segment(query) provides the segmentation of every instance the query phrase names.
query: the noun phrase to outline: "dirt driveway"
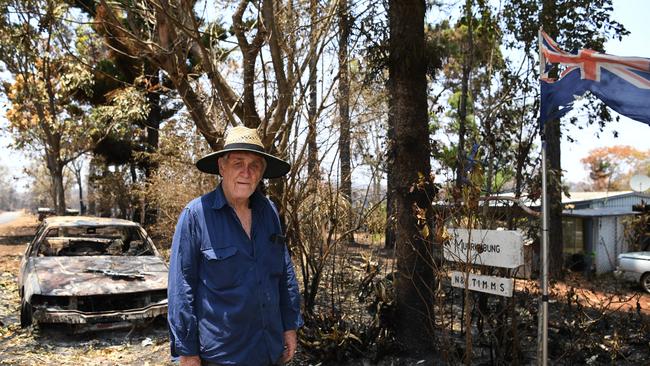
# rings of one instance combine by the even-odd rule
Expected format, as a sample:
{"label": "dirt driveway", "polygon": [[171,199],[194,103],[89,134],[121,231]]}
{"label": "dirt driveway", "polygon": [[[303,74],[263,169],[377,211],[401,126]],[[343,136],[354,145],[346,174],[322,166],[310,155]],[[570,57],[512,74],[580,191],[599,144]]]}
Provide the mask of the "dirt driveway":
{"label": "dirt driveway", "polygon": [[121,331],[101,332],[82,335],[69,335],[59,329],[51,328],[41,329],[37,328],[21,329],[19,323],[19,298],[17,286],[17,276],[20,262],[25,246],[38,222],[33,215],[24,215],[9,224],[0,225],[0,310],[0,365],[50,365],[54,366],[107,365],[170,365],[168,338],[165,322],[151,324],[140,329],[129,329]]}

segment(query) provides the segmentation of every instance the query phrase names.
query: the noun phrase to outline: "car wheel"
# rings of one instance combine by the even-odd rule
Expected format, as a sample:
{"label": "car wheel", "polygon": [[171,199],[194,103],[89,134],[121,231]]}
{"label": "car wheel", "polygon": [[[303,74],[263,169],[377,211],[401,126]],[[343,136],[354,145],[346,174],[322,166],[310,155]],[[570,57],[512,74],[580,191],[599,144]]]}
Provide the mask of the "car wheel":
{"label": "car wheel", "polygon": [[32,324],[32,307],[30,303],[23,300],[21,300],[20,317],[20,323],[22,328],[26,328]]}
{"label": "car wheel", "polygon": [[646,273],[642,275],[640,282],[640,283],[642,287],[646,292],[650,293],[650,272],[646,272]]}

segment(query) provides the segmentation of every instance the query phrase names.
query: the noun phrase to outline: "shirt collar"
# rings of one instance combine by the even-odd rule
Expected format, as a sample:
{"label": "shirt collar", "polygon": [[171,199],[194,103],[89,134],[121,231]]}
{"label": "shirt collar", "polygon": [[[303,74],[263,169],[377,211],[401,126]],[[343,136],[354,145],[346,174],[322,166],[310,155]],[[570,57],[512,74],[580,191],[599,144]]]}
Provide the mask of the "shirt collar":
{"label": "shirt collar", "polygon": [[[214,198],[214,202],[212,208],[218,210],[222,209],[224,207],[229,205],[225,197],[223,190],[222,184],[220,183],[214,192],[215,197]],[[250,207],[252,208],[258,206],[260,201],[264,196],[256,189],[250,197]]]}

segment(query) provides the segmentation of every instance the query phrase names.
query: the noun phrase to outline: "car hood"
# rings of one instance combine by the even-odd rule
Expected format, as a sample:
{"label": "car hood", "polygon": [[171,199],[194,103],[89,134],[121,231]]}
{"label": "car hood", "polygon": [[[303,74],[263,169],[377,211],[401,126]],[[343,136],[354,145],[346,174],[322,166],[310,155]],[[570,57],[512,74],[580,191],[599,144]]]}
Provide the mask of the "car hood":
{"label": "car hood", "polygon": [[650,262],[650,251],[647,251],[643,252],[635,252],[623,253],[619,255],[619,258],[626,258],[642,260],[649,260]]}
{"label": "car hood", "polygon": [[43,257],[33,258],[34,271],[39,285],[39,293],[43,295],[62,296],[80,296],[137,292],[166,289],[168,272],[167,267],[161,258],[153,256],[123,257],[111,256],[93,256],[91,257]]}

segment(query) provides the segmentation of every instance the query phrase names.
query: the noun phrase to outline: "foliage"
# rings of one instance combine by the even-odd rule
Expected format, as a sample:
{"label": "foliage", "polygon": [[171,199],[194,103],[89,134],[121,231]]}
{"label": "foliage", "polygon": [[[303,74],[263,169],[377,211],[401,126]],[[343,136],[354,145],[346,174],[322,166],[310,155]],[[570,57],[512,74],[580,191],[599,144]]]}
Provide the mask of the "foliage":
{"label": "foliage", "polygon": [[0,59],[7,70],[2,91],[11,105],[5,116],[9,122],[8,130],[14,138],[14,148],[27,150],[44,160],[52,178],[52,190],[54,197],[54,206],[59,213],[63,213],[65,206],[65,195],[63,183],[63,169],[70,162],[90,149],[91,141],[88,137],[92,129],[101,129],[87,115],[87,106],[78,100],[78,95],[90,93],[93,81],[92,75],[85,66],[82,54],[70,47],[76,43],[74,29],[63,19],[75,19],[74,14],[65,2],[54,0],[35,0],[31,1],[3,1],[0,5]]}
{"label": "foliage", "polygon": [[115,166],[110,169],[101,160],[101,158],[96,158],[90,163],[103,169],[91,169],[88,179],[91,187],[90,191],[88,195],[88,200],[92,202],[92,214],[104,217],[115,217],[129,219],[133,216],[133,212],[135,208],[132,204],[136,186],[130,176],[130,170],[128,166]]}
{"label": "foliage", "polygon": [[5,165],[0,165],[0,211],[10,211],[18,208],[19,198],[17,193],[13,185],[13,175],[9,173],[9,169]]}
{"label": "foliage", "polygon": [[[25,172],[30,178],[29,188],[27,192],[28,197],[28,207],[32,209],[40,207],[46,207],[50,208],[54,207],[55,199],[50,174],[45,164],[38,160],[34,160],[31,165],[25,168]],[[66,181],[63,186],[69,186]]]}
{"label": "foliage", "polygon": [[149,114],[151,106],[149,104],[143,91],[132,86],[123,88],[112,91],[108,96],[110,104],[100,105],[93,109],[92,118],[105,124],[113,123],[116,128],[120,128],[127,131],[122,132],[122,137],[133,132],[128,131],[134,123],[146,120]]}
{"label": "foliage", "polygon": [[357,286],[356,298],[352,298],[345,304],[341,304],[346,308],[337,308],[330,311],[322,311],[307,319],[305,326],[300,331],[300,339],[301,345],[311,360],[329,363],[339,363],[352,359],[364,357],[376,362],[389,354],[399,352],[394,337],[393,328],[395,305],[394,301],[393,274],[385,275],[381,265],[370,256],[362,255],[362,261],[360,266],[350,266],[345,268],[349,276],[354,276],[354,281],[350,281],[350,287]]}
{"label": "foliage", "polygon": [[613,190],[626,190],[629,186],[629,179],[636,174],[650,174],[650,150],[642,151],[630,146],[625,146],[617,145],[615,146],[598,148],[590,150],[589,155],[580,160],[590,172],[589,178],[593,181],[592,189],[596,191]]}
{"label": "foliage", "polygon": [[642,251],[650,251],[650,204],[646,202],[645,205],[641,205],[639,208],[640,213],[628,219],[624,223],[624,234],[626,239],[630,246],[627,250],[631,252]]}
{"label": "foliage", "polygon": [[206,153],[208,149],[204,141],[198,136],[190,121],[185,117],[181,116],[180,118],[167,121],[161,128],[161,138],[159,148],[156,152],[148,154],[148,158],[157,163],[158,167],[149,181],[145,185],[140,184],[134,191],[135,195],[148,198],[157,209],[158,215],[156,223],[147,228],[148,232],[157,238],[158,247],[167,248],[171,246],[171,241],[178,217],[187,203],[193,199],[213,189],[217,183],[215,177],[198,172],[192,164],[196,159]]}
{"label": "foliage", "polygon": [[[349,204],[343,197],[333,194],[333,187],[323,184],[317,186],[311,192],[306,185],[296,182],[290,196],[299,197],[296,201],[288,201],[284,207],[289,214],[285,216],[287,237],[298,255],[300,269],[302,273],[304,301],[306,313],[313,313],[321,284],[326,278],[325,269],[329,262],[335,259],[335,254],[342,245],[341,240],[345,233],[341,230],[354,219],[347,216]],[[299,204],[294,207],[294,202]]]}

